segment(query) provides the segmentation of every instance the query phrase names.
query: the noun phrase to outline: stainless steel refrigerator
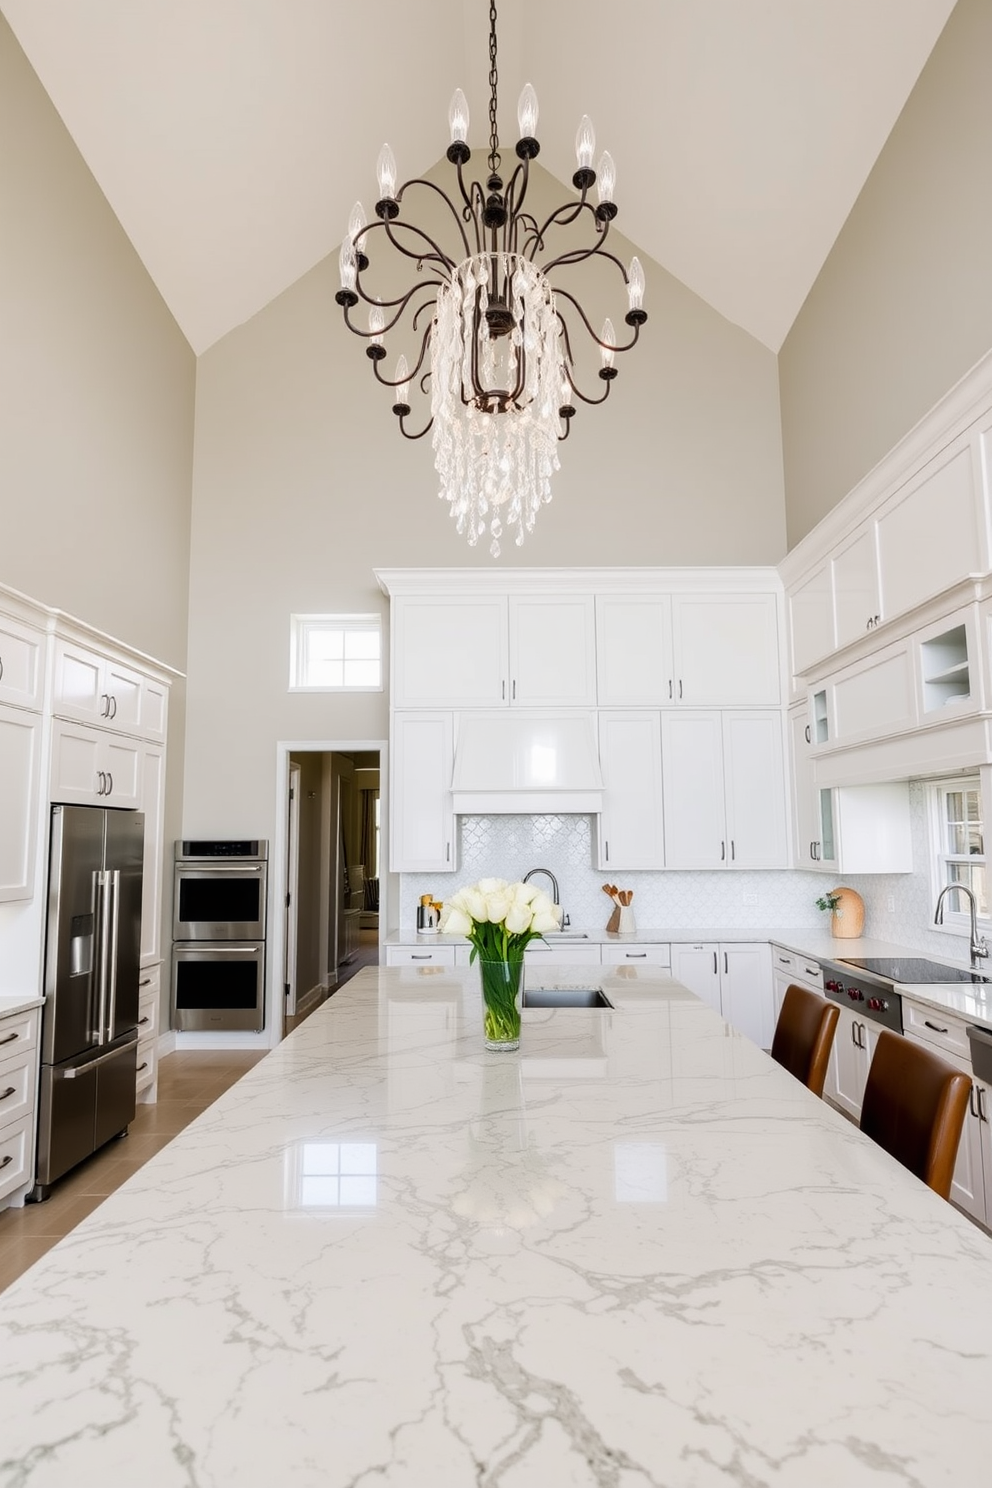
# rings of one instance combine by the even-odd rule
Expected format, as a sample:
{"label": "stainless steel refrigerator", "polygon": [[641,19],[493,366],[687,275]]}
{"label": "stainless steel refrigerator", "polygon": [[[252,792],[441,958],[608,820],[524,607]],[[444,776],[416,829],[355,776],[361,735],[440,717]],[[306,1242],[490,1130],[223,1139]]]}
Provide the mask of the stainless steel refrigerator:
{"label": "stainless steel refrigerator", "polygon": [[144,818],[141,812],[96,807],[56,805],[52,809],[45,961],[45,1003],[43,1009],[38,1149],[36,1184],[29,1197],[43,1200],[51,1184],[113,1137],[125,1132],[135,1113],[135,1098]]}

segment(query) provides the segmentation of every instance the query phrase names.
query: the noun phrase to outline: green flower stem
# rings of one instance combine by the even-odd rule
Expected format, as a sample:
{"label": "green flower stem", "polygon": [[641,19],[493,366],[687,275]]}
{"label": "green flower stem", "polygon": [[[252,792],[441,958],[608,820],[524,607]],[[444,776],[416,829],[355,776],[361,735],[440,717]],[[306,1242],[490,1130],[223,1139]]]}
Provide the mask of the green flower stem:
{"label": "green flower stem", "polygon": [[520,1007],[519,998],[523,956],[521,951],[512,958],[500,959],[480,958],[480,971],[482,983],[484,1010],[484,1030],[486,1039],[493,1042],[508,1042],[520,1040]]}

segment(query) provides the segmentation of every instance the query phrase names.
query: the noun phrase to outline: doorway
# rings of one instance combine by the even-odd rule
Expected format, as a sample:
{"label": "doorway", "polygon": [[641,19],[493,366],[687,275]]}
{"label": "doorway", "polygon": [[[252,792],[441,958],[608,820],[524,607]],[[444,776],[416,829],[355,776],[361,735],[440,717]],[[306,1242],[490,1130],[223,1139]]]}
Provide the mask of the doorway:
{"label": "doorway", "polygon": [[271,990],[272,1023],[277,1041],[364,966],[378,964],[380,943],[385,927],[385,885],[379,868],[385,862],[384,741],[280,743],[277,747],[278,805],[275,840],[281,844],[273,868],[273,903],[283,908],[273,919],[280,943],[272,946],[272,967],[281,969]]}

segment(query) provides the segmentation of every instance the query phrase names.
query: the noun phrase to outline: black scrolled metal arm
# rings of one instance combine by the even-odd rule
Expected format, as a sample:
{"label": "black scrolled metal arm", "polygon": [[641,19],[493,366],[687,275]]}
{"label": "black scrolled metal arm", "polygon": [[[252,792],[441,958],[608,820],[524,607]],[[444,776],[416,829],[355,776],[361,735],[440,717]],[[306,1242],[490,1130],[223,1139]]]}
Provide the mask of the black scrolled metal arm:
{"label": "black scrolled metal arm", "polygon": [[[400,187],[395,198],[397,203],[402,203],[406,191],[414,186],[422,186],[435,192],[442,200],[448,208],[461,236],[467,258],[470,254],[469,242],[462,225],[461,215],[451,199],[443,189],[434,183],[423,178],[411,178]],[[437,247],[436,252],[442,255],[450,267],[454,267],[454,261],[449,259]]]}
{"label": "black scrolled metal arm", "polygon": [[605,250],[601,242],[591,248],[585,249],[575,248],[540,267],[546,276],[559,267],[566,267],[585,262],[594,257],[598,260],[614,264],[619,271],[625,285],[629,283],[627,271],[619,257]]}
{"label": "black scrolled metal arm", "polygon": [[584,210],[592,214],[598,232],[603,235],[606,225],[600,222],[591,203],[587,199],[587,192],[583,191],[578,202],[564,204],[553,212],[533,237],[535,241],[529,255],[532,259],[539,245],[543,244],[548,229],[554,226],[569,226],[576,221]]}
{"label": "black scrolled metal arm", "polygon": [[[504,198],[508,213],[508,218],[504,234],[506,251],[518,253],[517,241],[521,222],[521,211],[529,185],[529,161],[525,158],[515,168],[506,187]],[[519,184],[519,197],[516,195]]]}
{"label": "black scrolled metal arm", "polygon": [[430,418],[425,426],[419,432],[413,433],[408,432],[405,426],[406,414],[398,414],[400,432],[406,438],[410,440],[417,440],[424,437],[429,431],[433,423],[433,414]]}
{"label": "black scrolled metal arm", "polygon": [[[397,300],[385,301],[377,300],[366,294],[357,279],[355,288],[361,299],[366,304],[379,307],[385,310],[397,306],[397,314],[378,332],[355,325],[351,319],[351,307],[343,306],[343,318],[348,329],[357,336],[370,341],[375,336],[384,336],[398,324],[405,314],[412,299],[424,290],[439,289],[445,287],[445,281],[425,279],[417,283],[403,296]],[[414,323],[427,304],[436,304],[436,296],[418,307],[414,317]]]}
{"label": "black scrolled metal arm", "polygon": [[[574,307],[581,319],[593,341],[603,350],[609,350],[619,354],[631,350],[638,340],[640,328],[639,324],[633,327],[633,334],[629,342],[623,345],[614,344],[603,341],[594,331],[579,302],[568,291],[552,286],[552,292],[555,296],[568,300]],[[567,326],[560,312],[558,318],[563,327],[566,342],[568,342]]]}
{"label": "black scrolled metal arm", "polygon": [[[398,219],[382,221],[388,243],[399,253],[419,263],[436,263],[451,273],[456,265],[454,260],[423,230],[411,223]],[[419,240],[421,245],[418,250],[405,247],[395,234],[397,229]],[[426,253],[423,249],[422,244],[428,244],[431,251]]]}
{"label": "black scrolled metal arm", "polygon": [[408,372],[406,377],[393,379],[389,379],[381,375],[379,369],[379,362],[372,362],[375,379],[383,386],[390,388],[400,387],[404,383],[411,382],[415,380],[424,364],[427,354],[432,328],[429,324],[422,337],[419,356],[416,364],[413,369]]}

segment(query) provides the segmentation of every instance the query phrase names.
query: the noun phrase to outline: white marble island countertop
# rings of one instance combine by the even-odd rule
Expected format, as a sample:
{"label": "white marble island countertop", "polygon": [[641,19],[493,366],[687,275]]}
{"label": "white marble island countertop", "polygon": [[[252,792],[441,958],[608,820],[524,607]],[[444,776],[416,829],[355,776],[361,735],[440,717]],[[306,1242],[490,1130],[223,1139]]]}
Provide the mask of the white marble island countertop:
{"label": "white marble island countertop", "polygon": [[362,972],[0,1298],[0,1483],[6,1488],[145,1483],[157,1488],[719,1488],[932,1488],[981,1482],[992,1455],[992,1242],[670,979],[623,967],[603,983],[616,1011],[526,1010],[519,1054],[485,1053],[475,972],[434,967]]}

